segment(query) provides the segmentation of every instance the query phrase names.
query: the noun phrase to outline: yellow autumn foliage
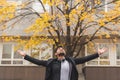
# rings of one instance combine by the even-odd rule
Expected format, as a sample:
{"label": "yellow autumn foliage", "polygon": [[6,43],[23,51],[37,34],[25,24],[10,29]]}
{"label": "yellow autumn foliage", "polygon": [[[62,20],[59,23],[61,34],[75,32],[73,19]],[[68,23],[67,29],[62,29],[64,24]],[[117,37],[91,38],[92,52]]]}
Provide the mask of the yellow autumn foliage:
{"label": "yellow autumn foliage", "polygon": [[89,42],[87,45],[87,53],[91,54],[96,52],[95,44],[93,42]]}
{"label": "yellow autumn foliage", "polygon": [[0,7],[1,5],[0,10],[0,23],[4,21],[6,21],[13,18],[15,14],[16,3],[10,3],[5,0],[1,0],[3,1],[0,1]]}
{"label": "yellow autumn foliage", "polygon": [[29,27],[25,30],[27,33],[32,32],[34,32],[34,35],[40,34],[38,33],[41,32],[45,30],[45,28],[49,27],[51,24],[48,22],[52,19],[50,18],[53,18],[50,14],[46,12],[46,13],[41,15],[42,17],[41,18],[37,18],[34,24]]}
{"label": "yellow autumn foliage", "polygon": [[[48,11],[42,13],[34,12],[34,10],[30,8],[31,12],[36,13],[39,15],[32,24],[25,29],[25,32],[28,34],[33,34],[29,38],[25,40],[19,39],[20,37],[15,40],[21,44],[19,45],[24,45],[26,49],[30,48],[30,46],[34,47],[37,45],[38,45],[44,41],[46,41],[50,43],[51,44],[55,44],[55,40],[54,42],[53,39],[49,39],[48,36],[50,36],[52,33],[55,37],[56,42],[58,42],[58,36],[56,37],[57,33],[58,35],[59,33],[60,37],[62,36],[66,37],[67,33],[73,34],[76,28],[77,29],[78,27],[78,30],[76,30],[76,34],[79,34],[74,36],[80,37],[79,36],[89,35],[89,30],[86,29],[87,25],[90,25],[95,22],[97,24],[90,27],[92,27],[93,28],[97,26],[96,30],[100,27],[104,28],[105,27],[107,22],[114,23],[115,26],[118,22],[119,24],[120,22],[119,18],[117,21],[115,20],[114,19],[120,16],[120,1],[118,1],[114,3],[114,7],[106,12],[104,10],[100,11],[99,12],[96,8],[95,10],[96,5],[99,6],[102,4],[101,0],[95,0],[94,4],[93,6],[92,2],[88,2],[88,0],[74,0],[73,3],[69,2],[69,0],[68,1],[68,3],[65,2],[65,0],[42,0],[43,5],[49,5],[50,7],[50,12]],[[18,7],[17,3],[11,2],[8,3],[6,0],[2,0],[0,3],[0,23],[6,22],[16,17],[15,12],[16,14],[16,8]],[[106,38],[110,38],[110,34],[106,32],[102,32],[101,30],[101,33],[98,33],[99,38],[102,38],[103,34]],[[15,39],[15,37],[1,37],[5,40],[3,41],[10,41]],[[24,9],[28,8],[27,4],[29,3],[29,0],[28,1],[28,3],[26,2],[19,6]],[[0,29],[0,30],[4,30],[6,29],[6,25],[2,25]],[[71,33],[67,31],[68,25],[71,29],[70,28]],[[113,31],[114,32],[109,32],[112,34],[118,34],[117,32]],[[30,13],[28,12],[27,11],[22,14],[19,15],[21,16],[24,14]],[[92,46],[93,46],[92,43],[88,43]],[[48,31],[52,32],[51,33],[50,35]],[[91,32],[96,32],[94,31],[90,31]],[[61,33],[62,31],[63,29],[63,33]],[[78,33],[82,32],[81,33],[81,34]],[[109,27],[108,25],[107,27]],[[71,30],[73,29],[73,31]],[[55,34],[56,32],[56,36]],[[101,16],[98,16],[99,15]],[[80,25],[77,25],[78,24]]]}

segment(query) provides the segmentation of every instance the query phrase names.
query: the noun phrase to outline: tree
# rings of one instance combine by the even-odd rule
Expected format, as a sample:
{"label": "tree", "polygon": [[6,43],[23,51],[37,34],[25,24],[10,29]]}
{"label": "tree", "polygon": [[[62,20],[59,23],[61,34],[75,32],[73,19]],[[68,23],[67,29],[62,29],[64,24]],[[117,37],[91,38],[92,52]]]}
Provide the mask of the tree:
{"label": "tree", "polygon": [[[3,25],[2,27],[2,31],[8,28],[5,24],[12,20],[17,20],[11,25],[13,25],[22,20],[26,16],[30,16],[28,15],[34,16],[36,15],[33,20],[34,20],[34,23],[26,29],[24,30],[28,33],[32,33],[32,35],[29,40],[30,41],[24,40],[18,40],[22,43],[26,43],[26,46],[35,45],[35,46],[42,42],[42,41],[46,40],[51,43],[55,45],[55,46],[59,46],[60,45],[65,46],[66,52],[67,50],[67,55],[77,57],[80,53],[84,46],[95,39],[96,38],[111,38],[115,41],[117,39],[116,36],[112,36],[114,35],[118,35],[119,33],[120,28],[116,26],[119,24],[120,20],[120,1],[118,0],[109,0],[109,2],[104,2],[104,0],[37,0],[41,5],[42,13],[37,12],[34,7],[33,9],[30,5],[36,1],[34,0],[27,0],[22,3],[24,4],[19,5],[20,7],[20,9],[15,10],[17,9],[15,8],[19,6],[15,3],[11,3],[13,4],[8,3],[4,0],[2,1],[4,2],[0,2],[0,17],[1,15],[0,21],[0,25]],[[18,11],[20,11],[22,12],[16,15],[14,14]],[[49,6],[51,10],[47,10],[48,7],[46,7],[46,5]],[[108,10],[104,10],[106,6],[110,6],[106,9]],[[76,52],[76,54],[73,53]]]}

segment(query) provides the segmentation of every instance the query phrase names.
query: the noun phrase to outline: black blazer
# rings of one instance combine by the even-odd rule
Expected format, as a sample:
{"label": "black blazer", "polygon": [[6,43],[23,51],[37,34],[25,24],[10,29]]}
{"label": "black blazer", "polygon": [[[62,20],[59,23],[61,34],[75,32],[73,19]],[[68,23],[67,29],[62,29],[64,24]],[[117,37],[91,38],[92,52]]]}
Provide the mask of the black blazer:
{"label": "black blazer", "polygon": [[[56,69],[56,65],[57,67],[59,64],[58,60],[55,58],[54,58],[47,60],[39,60],[31,57],[27,55],[23,58],[35,64],[45,66],[43,67],[47,67],[46,68],[45,80],[60,80],[60,72],[59,73],[58,71],[59,76],[55,76],[57,75],[57,73],[53,73]],[[70,65],[70,69],[71,73],[70,80],[78,80],[78,72],[76,68],[76,65],[81,64],[96,58],[99,57],[98,53],[97,53],[95,54],[94,54],[80,58],[78,58],[66,57],[66,59],[69,63]],[[57,68],[59,71],[60,71],[60,66]]]}

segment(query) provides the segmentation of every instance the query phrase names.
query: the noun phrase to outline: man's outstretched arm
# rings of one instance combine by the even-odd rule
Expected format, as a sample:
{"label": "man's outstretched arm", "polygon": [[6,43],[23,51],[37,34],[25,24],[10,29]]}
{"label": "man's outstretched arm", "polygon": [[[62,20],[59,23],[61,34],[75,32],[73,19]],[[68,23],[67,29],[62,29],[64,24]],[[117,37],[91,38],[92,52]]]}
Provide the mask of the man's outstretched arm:
{"label": "man's outstretched arm", "polygon": [[107,48],[101,48],[103,49],[98,49],[97,53],[90,55],[80,58],[75,58],[74,60],[76,64],[81,64],[94,59],[99,57],[99,56],[107,51]]}
{"label": "man's outstretched arm", "polygon": [[48,61],[43,60],[39,60],[34,58],[27,55],[24,51],[18,50],[17,52],[22,56],[23,56],[25,60],[27,60],[35,64],[45,66],[46,68],[47,62]]}

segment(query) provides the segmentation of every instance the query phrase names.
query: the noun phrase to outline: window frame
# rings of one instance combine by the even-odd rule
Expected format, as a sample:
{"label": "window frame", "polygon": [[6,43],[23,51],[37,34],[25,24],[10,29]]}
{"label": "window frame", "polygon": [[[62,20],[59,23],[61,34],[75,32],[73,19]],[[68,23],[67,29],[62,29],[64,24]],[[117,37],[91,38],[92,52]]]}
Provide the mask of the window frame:
{"label": "window frame", "polygon": [[[2,42],[1,44],[0,42],[0,47],[1,49],[0,54],[1,52],[0,57],[0,66],[14,66],[23,65],[24,63],[23,59],[24,58],[19,59],[21,58],[14,58],[14,45],[17,43],[11,42]],[[11,57],[9,58],[2,58],[3,52],[3,45],[6,44],[11,44],[12,46],[11,45],[12,48],[11,53]],[[2,64],[2,61],[10,61],[12,63],[8,64]],[[14,64],[14,61],[22,61],[23,63],[23,64]]]}
{"label": "window frame", "polygon": [[[0,66],[37,66],[37,65],[30,62],[26,60],[25,61],[23,56],[21,59],[19,58],[14,58],[14,46],[18,43],[14,42],[0,42]],[[11,54],[11,58],[2,58],[2,56],[3,52],[2,54],[3,49],[3,45],[6,44],[12,44],[12,48],[11,52],[12,50]],[[24,51],[27,53],[30,57],[31,55],[31,49],[29,49]],[[11,63],[9,64],[2,64],[2,61],[11,61]],[[53,56],[53,44],[52,46],[51,44],[50,49],[52,49],[52,52],[50,53],[52,53],[50,58],[54,57]],[[22,64],[14,64],[14,61],[22,61]],[[40,59],[41,56],[40,51],[38,56],[40,60],[41,58]],[[44,60],[46,60],[45,58]]]}
{"label": "window frame", "polygon": [[[118,60],[117,57],[116,48],[116,44],[118,44],[120,44],[120,43],[115,43],[115,44],[113,43],[96,43],[99,44],[108,44],[109,48],[108,51],[109,49],[109,57],[108,55],[109,59],[100,59],[100,57],[99,57],[96,59],[89,61],[91,62],[94,61],[98,62],[98,64],[96,65],[92,64],[88,64],[89,62],[87,62],[86,61],[85,66],[120,66],[120,65],[117,65],[117,61],[118,61],[120,61],[120,59]],[[111,63],[107,65],[101,65],[100,62],[101,61],[109,61]],[[85,56],[90,55],[88,54],[87,53],[87,44],[85,47]],[[102,55],[101,54],[101,56],[102,56]]]}

